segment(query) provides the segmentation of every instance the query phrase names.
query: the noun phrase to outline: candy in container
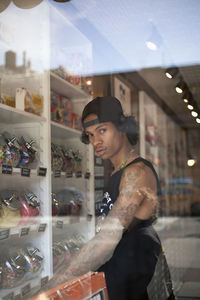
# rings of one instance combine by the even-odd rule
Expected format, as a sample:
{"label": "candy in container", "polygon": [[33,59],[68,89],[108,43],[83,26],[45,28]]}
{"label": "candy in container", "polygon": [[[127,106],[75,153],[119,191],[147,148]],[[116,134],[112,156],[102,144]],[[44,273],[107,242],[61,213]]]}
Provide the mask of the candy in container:
{"label": "candy in container", "polygon": [[31,245],[28,245],[27,247],[20,249],[20,254],[25,258],[26,262],[25,271],[26,271],[25,278],[27,279],[31,279],[37,277],[40,272],[42,271],[43,265],[43,256],[38,248],[35,247]]}

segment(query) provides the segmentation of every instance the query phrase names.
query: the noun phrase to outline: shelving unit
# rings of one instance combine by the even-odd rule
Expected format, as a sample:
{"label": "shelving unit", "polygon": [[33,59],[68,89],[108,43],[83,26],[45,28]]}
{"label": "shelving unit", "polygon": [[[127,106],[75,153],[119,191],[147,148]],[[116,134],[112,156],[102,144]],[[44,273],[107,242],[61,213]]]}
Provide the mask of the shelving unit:
{"label": "shelving unit", "polygon": [[[44,105],[42,115],[40,116],[12,107],[0,103],[0,133],[6,131],[17,137],[29,137],[35,141],[38,152],[38,162],[30,171],[29,176],[23,176],[20,168],[12,168],[11,174],[4,174],[0,165],[0,179],[1,183],[0,194],[3,189],[12,189],[20,192],[27,189],[35,193],[40,201],[40,216],[27,220],[23,219],[24,223],[11,228],[0,228],[0,254],[6,251],[9,257],[9,251],[20,249],[30,243],[40,250],[44,258],[43,268],[37,278],[22,282],[18,285],[8,289],[2,289],[0,286],[0,299],[27,299],[43,285],[47,280],[53,276],[53,258],[52,247],[53,243],[65,240],[78,233],[82,235],[85,241],[89,239],[95,234],[94,189],[94,154],[92,146],[84,145],[81,141],[81,131],[60,124],[51,120],[50,108],[51,104],[50,91],[52,90],[72,101],[74,112],[80,116],[84,105],[92,98],[88,93],[60,77],[53,72],[46,69],[42,71],[21,72],[24,74],[16,74],[15,71],[6,73],[0,71],[1,85],[1,92],[15,96],[16,88],[22,87],[38,95],[42,96]],[[56,178],[51,166],[51,142],[72,148],[80,151],[82,158],[82,173],[79,178],[73,173],[71,178],[66,178],[66,172],[60,172]],[[51,193],[60,191],[64,187],[80,191],[83,196],[82,210],[79,216],[58,216],[52,217],[52,205]],[[49,32],[50,20],[46,19],[45,27],[40,27],[46,39],[42,46],[41,57],[38,59],[42,61],[49,52],[52,37]],[[83,48],[91,49],[90,42],[75,28],[66,20],[62,17],[64,23],[63,28],[71,29],[77,43],[80,34],[81,43],[78,47],[79,51],[85,51],[85,49],[81,50],[81,44],[84,40]],[[46,13],[44,18],[49,18],[49,11],[50,5],[45,3],[42,7]],[[40,167],[46,170],[46,174],[39,174]],[[59,14],[55,11],[56,18],[60,18]]]}
{"label": "shelving unit", "polygon": [[[34,224],[28,223],[9,229],[0,229],[0,248],[2,243],[12,249],[13,242],[19,245],[25,244],[31,240],[33,244],[42,250],[44,257],[44,266],[40,279],[33,281],[28,281],[26,285],[21,285],[8,290],[0,290],[1,297],[8,296],[12,297],[16,296],[19,292],[23,293],[23,288],[30,284],[31,287],[27,294],[30,296],[32,288],[39,285],[41,278],[49,277],[53,276],[52,263],[52,253],[51,249],[53,241],[64,240],[75,232],[82,232],[86,241],[94,235],[94,208],[93,149],[89,146],[82,144],[80,140],[81,132],[75,129],[67,127],[56,122],[50,121],[50,99],[45,99],[48,106],[48,111],[46,117],[39,117],[4,105],[0,105],[0,116],[4,116],[1,123],[1,131],[6,130],[18,136],[27,134],[37,141],[38,147],[40,149],[39,164],[37,168],[30,171],[30,177],[21,176],[21,169],[17,168],[12,168],[12,174],[0,174],[2,186],[13,189],[22,190],[27,187],[40,196],[41,212],[41,216],[34,219]],[[81,177],[77,178],[74,173],[72,178],[66,178],[66,172],[61,172],[59,177],[55,177],[51,170],[50,147],[51,140],[61,145],[66,145],[77,148],[82,153],[83,161],[83,169]],[[81,190],[84,194],[83,212],[81,216],[58,217],[51,219],[51,191],[58,191],[64,186]],[[60,88],[63,83],[65,89],[65,96],[67,92],[66,86],[70,88],[70,96],[74,87],[57,76],[56,81],[52,81],[54,90],[57,83]],[[46,177],[38,176],[38,167],[47,167],[47,172]],[[75,88],[75,92],[73,96],[80,100],[83,94],[81,90]],[[46,72],[44,75],[44,82],[50,80],[49,74],[54,77],[51,73]],[[85,92],[82,101],[82,107],[85,103],[86,99],[90,100],[90,95],[87,99]],[[45,232],[38,229],[42,229],[42,224],[46,224]],[[85,178],[86,172],[90,172],[90,178]],[[25,232],[25,236],[21,236],[21,232]],[[7,119],[8,115],[10,119]]]}

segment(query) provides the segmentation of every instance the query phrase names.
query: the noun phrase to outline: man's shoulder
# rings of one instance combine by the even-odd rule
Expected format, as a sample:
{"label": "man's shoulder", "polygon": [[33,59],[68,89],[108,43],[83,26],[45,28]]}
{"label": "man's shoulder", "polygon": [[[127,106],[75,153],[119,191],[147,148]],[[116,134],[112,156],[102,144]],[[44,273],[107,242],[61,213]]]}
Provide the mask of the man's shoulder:
{"label": "man's shoulder", "polygon": [[125,177],[134,178],[139,180],[139,179],[143,181],[149,180],[155,178],[155,175],[153,174],[153,170],[147,165],[142,161],[138,161],[140,162],[130,164],[125,168],[123,174],[123,178]]}

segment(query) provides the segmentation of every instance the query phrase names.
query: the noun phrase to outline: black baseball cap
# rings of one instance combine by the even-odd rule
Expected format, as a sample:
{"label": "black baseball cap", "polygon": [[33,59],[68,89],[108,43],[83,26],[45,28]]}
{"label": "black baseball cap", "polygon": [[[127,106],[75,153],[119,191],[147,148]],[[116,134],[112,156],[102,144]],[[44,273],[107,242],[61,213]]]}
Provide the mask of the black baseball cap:
{"label": "black baseball cap", "polygon": [[[119,123],[121,118],[124,116],[123,113],[122,107],[120,102],[117,98],[110,96],[107,96],[103,97],[97,97],[88,103],[85,107],[82,113],[82,125],[84,129],[89,126],[100,123],[107,122]],[[85,118],[91,114],[93,114],[97,115],[97,119],[94,120],[89,122],[84,122]]]}

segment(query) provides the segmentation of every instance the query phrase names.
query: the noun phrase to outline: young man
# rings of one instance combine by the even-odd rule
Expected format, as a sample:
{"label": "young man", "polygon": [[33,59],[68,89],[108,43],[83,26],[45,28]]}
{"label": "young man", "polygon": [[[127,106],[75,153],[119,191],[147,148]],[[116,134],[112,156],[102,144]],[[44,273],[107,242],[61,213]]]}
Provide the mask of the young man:
{"label": "young man", "polygon": [[139,157],[134,148],[138,138],[138,128],[134,118],[124,116],[120,102],[115,97],[98,97],[87,104],[83,111],[82,118],[83,131],[82,138],[83,142],[92,144],[97,155],[104,159],[108,159],[112,162],[113,170],[101,207],[98,228],[98,232],[95,237],[91,240],[82,248],[77,256],[56,280],[53,280],[55,286],[89,271],[104,271],[105,275],[109,297],[109,300],[135,300],[148,299],[147,292],[147,287],[153,275],[158,256],[161,249],[160,241],[151,224],[155,219],[157,204],[157,195],[159,191],[159,185],[157,175],[151,164],[147,161]]}

